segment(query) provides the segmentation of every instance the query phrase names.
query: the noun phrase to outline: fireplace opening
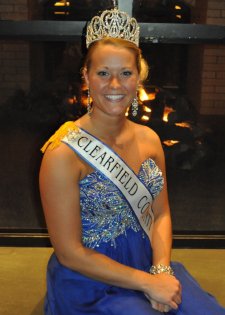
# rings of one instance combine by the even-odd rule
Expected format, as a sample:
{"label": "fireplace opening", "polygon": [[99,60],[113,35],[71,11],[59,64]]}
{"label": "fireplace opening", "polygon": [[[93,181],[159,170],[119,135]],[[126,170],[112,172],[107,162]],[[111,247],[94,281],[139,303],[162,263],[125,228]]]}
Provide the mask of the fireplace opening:
{"label": "fireplace opening", "polygon": [[[225,181],[224,177],[225,143],[225,47],[221,45],[194,45],[141,43],[141,49],[150,66],[150,76],[139,93],[140,105],[136,121],[152,128],[159,134],[166,157],[169,193],[175,232],[189,233],[194,231],[198,233],[224,233],[225,227],[224,197]],[[75,42],[25,42],[1,41],[0,46],[3,58],[1,71],[6,71],[0,77],[2,89],[0,97],[1,143],[4,149],[0,157],[3,166],[2,173],[0,207],[0,219],[2,227],[15,228],[41,229],[45,227],[39,196],[37,179],[41,158],[40,148],[45,141],[64,121],[76,119],[86,112],[86,90],[80,78],[80,70],[84,53],[82,44]],[[185,1],[144,1],[134,1],[133,15],[140,21],[151,22],[194,23],[200,16],[196,13],[201,0]],[[97,5],[93,5],[92,1],[38,1],[38,8],[33,15],[43,19],[68,20],[86,20],[89,13],[110,7],[112,1],[99,1]],[[10,198],[10,193],[12,186],[14,190],[14,197]],[[145,15],[148,4],[150,13]]]}

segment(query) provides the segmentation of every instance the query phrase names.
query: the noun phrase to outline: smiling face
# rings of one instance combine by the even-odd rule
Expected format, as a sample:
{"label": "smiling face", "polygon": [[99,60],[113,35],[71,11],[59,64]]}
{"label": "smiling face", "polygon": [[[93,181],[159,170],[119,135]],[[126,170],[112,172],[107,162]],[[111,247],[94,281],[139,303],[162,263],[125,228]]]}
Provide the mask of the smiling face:
{"label": "smiling face", "polygon": [[89,88],[91,96],[93,100],[93,111],[101,111],[108,115],[124,115],[127,109],[131,104],[136,95],[139,79],[139,75],[134,53],[130,50],[126,48],[114,46],[110,44],[106,44],[104,45],[98,45],[93,51],[91,57],[91,61],[89,69],[84,71],[84,75],[86,83]]}

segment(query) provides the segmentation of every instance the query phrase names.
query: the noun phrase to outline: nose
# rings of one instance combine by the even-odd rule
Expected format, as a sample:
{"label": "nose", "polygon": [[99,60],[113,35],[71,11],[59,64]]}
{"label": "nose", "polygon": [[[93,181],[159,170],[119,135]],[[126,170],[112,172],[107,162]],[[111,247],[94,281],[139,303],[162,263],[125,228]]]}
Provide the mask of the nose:
{"label": "nose", "polygon": [[110,82],[110,87],[113,89],[118,89],[120,86],[120,81],[118,77],[116,76],[112,76]]}

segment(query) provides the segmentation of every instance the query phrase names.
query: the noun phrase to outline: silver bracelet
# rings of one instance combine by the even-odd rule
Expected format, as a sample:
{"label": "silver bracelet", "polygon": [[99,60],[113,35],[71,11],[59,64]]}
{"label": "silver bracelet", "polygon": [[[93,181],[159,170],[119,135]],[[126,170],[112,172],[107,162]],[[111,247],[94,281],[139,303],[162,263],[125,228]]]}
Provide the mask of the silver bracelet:
{"label": "silver bracelet", "polygon": [[168,274],[172,276],[174,275],[174,271],[173,270],[170,266],[166,266],[162,264],[157,264],[159,265],[152,265],[150,269],[150,274],[154,275],[162,273],[164,273]]}

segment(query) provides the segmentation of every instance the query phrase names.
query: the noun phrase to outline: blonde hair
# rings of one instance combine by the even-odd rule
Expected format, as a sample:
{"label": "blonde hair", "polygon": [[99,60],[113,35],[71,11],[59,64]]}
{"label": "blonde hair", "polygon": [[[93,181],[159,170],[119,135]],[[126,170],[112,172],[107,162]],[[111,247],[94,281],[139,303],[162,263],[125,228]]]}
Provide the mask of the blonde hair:
{"label": "blonde hair", "polygon": [[125,48],[133,52],[136,60],[137,69],[140,76],[140,78],[141,82],[142,82],[147,79],[149,70],[148,64],[142,56],[142,53],[140,48],[138,47],[133,43],[123,39],[117,38],[104,38],[104,39],[97,41],[93,42],[89,47],[87,54],[84,61],[84,68],[82,69],[86,69],[88,73],[91,66],[91,60],[93,52],[97,47],[105,45],[111,45],[115,47],[124,48]]}

